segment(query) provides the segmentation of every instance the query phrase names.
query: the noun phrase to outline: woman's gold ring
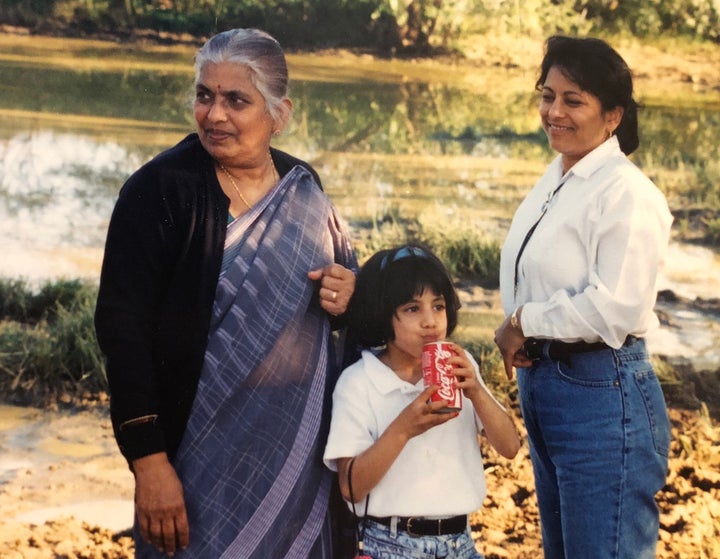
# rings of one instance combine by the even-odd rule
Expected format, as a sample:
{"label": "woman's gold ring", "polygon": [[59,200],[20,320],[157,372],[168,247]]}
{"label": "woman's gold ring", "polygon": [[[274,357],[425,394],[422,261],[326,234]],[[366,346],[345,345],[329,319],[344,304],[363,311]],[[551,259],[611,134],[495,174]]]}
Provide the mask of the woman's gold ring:
{"label": "woman's gold ring", "polygon": [[333,291],[332,294],[332,300],[335,301],[337,297],[337,291]]}

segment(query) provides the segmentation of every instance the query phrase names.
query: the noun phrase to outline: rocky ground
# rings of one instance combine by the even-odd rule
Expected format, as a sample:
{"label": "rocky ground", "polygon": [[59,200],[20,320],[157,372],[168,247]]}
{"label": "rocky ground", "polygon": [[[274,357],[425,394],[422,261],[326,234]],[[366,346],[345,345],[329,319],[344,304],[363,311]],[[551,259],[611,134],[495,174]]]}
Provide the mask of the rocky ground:
{"label": "rocky ground", "polygon": [[[661,514],[661,526],[657,557],[661,559],[703,559],[720,558],[720,424],[699,412],[670,408],[673,433],[668,480],[657,499]],[[541,558],[539,525],[528,450],[526,444],[513,462],[494,457],[487,450],[488,494],[484,508],[473,517],[477,532],[478,546],[488,559],[536,559]]]}
{"label": "rocky ground", "polygon": [[[0,423],[0,450],[5,461],[8,450],[19,459],[20,468],[3,477],[0,486],[0,557],[7,559],[120,559],[133,557],[133,542],[124,529],[131,517],[132,480],[123,461],[114,448],[106,412],[101,410],[59,414],[28,409],[14,409],[14,421],[8,422],[6,413]],[[661,513],[661,530],[657,557],[661,559],[708,559],[720,557],[720,424],[700,412],[671,408],[673,435],[668,482],[657,498]],[[484,506],[471,520],[478,547],[488,559],[536,559],[541,558],[539,524],[528,451],[525,444],[518,456],[510,462],[485,448],[489,495]],[[8,437],[8,428],[20,421],[37,422],[39,435],[20,451]],[[520,417],[516,416],[518,428],[522,430]],[[33,452],[42,457],[33,461]],[[80,444],[86,449],[79,453]]]}

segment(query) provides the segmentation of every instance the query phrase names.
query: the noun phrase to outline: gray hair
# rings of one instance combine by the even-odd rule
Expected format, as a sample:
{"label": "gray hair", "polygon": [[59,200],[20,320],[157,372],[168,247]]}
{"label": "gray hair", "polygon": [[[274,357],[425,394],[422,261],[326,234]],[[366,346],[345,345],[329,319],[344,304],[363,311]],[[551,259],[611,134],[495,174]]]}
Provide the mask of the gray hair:
{"label": "gray hair", "polygon": [[290,110],[283,101],[288,95],[288,69],[283,51],[278,41],[265,32],[255,29],[233,29],[213,35],[195,54],[195,85],[199,82],[201,70],[206,63],[217,63],[227,62],[245,65],[250,71],[252,81],[265,100],[266,110],[281,130],[290,119]]}

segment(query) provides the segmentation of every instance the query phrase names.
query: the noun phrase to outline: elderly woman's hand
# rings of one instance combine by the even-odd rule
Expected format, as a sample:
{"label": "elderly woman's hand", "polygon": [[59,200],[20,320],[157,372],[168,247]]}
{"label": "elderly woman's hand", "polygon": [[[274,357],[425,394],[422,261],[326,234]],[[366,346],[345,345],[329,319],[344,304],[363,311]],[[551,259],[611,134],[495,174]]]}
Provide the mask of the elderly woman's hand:
{"label": "elderly woman's hand", "polygon": [[141,535],[143,539],[154,546],[161,552],[172,557],[176,552],[186,548],[189,542],[189,530],[182,486],[174,469],[168,460],[165,453],[157,453],[133,461],[133,469],[136,481],[135,508]]}
{"label": "elderly woman's hand", "polygon": [[324,309],[331,315],[336,316],[343,314],[346,310],[355,287],[355,274],[350,270],[337,263],[333,263],[321,269],[313,270],[308,273],[308,277],[312,280],[320,280],[319,298],[321,306]]}

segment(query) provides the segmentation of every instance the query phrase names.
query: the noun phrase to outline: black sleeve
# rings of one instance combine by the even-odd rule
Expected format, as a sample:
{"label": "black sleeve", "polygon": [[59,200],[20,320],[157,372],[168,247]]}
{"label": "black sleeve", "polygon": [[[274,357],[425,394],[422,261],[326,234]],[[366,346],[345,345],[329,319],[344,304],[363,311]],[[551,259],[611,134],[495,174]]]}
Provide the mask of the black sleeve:
{"label": "black sleeve", "polygon": [[121,191],[109,224],[95,316],[97,338],[106,360],[113,424],[120,449],[129,460],[165,450],[165,439],[156,419],[160,412],[158,397],[159,384],[155,361],[155,349],[157,322],[175,251],[177,223],[156,189],[148,186],[159,178],[146,170],[131,177]]}

